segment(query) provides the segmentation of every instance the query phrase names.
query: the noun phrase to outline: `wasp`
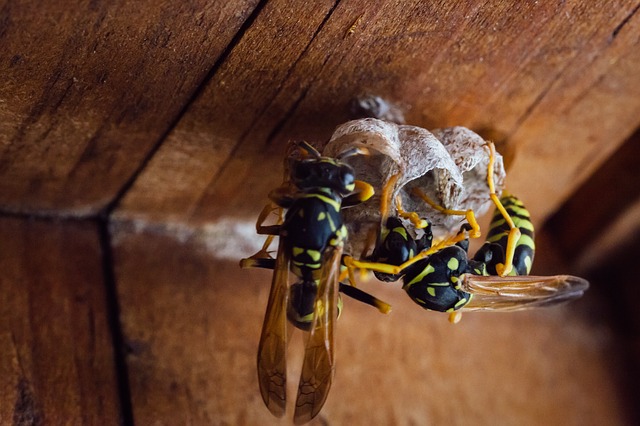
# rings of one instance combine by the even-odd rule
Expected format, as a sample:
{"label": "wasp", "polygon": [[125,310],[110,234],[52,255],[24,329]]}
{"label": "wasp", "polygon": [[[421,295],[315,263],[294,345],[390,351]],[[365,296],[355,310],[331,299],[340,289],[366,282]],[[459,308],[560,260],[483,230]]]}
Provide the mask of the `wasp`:
{"label": "wasp", "polygon": [[[460,321],[460,311],[487,310],[511,310],[554,305],[580,297],[588,287],[588,282],[581,278],[567,275],[547,276],[529,276],[535,252],[534,229],[528,212],[521,201],[514,196],[506,193],[501,198],[496,195],[493,179],[495,148],[489,141],[488,185],[491,199],[496,207],[486,241],[472,259],[468,255],[469,238],[479,238],[480,230],[472,210],[465,211],[449,210],[437,205],[418,189],[413,192],[433,207],[447,214],[464,215],[467,221],[456,235],[434,245],[432,231],[427,221],[417,219],[414,213],[403,212],[399,198],[396,202],[398,216],[385,217],[386,204],[381,205],[383,219],[375,248],[368,263],[349,258],[347,262],[350,266],[372,270],[381,281],[403,281],[403,288],[412,300],[425,309],[449,313],[450,322]],[[419,238],[412,238],[400,217],[410,220],[416,228],[423,228],[423,235]],[[392,182],[386,185],[382,199],[388,199]]]}
{"label": "wasp", "polygon": [[[364,148],[349,149],[335,158],[321,156],[319,152],[306,142],[299,142],[294,145],[302,154],[297,157],[290,155],[285,163],[285,183],[268,195],[276,207],[266,206],[260,215],[256,226],[258,233],[269,235],[262,250],[250,258],[241,260],[241,267],[258,267],[274,269],[270,293],[258,349],[257,366],[260,391],[265,404],[274,415],[280,417],[286,412],[286,352],[289,324],[308,332],[295,406],[294,421],[299,424],[309,421],[320,411],[328,395],[335,369],[334,350],[335,321],[340,311],[339,291],[376,307],[383,312],[388,312],[389,305],[354,287],[339,282],[344,241],[348,237],[340,209],[364,202],[373,195],[373,188],[367,183],[356,180],[354,170],[343,160],[349,156],[367,154]],[[278,223],[266,227],[263,223],[271,210],[279,210]],[[279,237],[276,259],[268,256],[267,249],[274,236]],[[295,283],[289,284],[290,272],[297,278]]]}

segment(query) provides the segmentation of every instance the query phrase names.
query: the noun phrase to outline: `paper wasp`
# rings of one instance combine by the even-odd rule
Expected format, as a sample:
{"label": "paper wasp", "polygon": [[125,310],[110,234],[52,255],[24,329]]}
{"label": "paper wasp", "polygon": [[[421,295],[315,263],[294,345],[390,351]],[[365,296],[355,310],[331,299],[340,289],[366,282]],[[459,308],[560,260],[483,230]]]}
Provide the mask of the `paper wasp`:
{"label": "paper wasp", "polygon": [[[490,159],[488,165],[487,181],[491,198],[496,208],[485,243],[471,260],[468,255],[468,238],[480,237],[480,230],[472,210],[460,211],[446,209],[437,205],[418,189],[413,192],[433,207],[446,214],[464,215],[467,221],[456,235],[433,246],[431,230],[426,222],[402,210],[401,205],[397,205],[397,216],[386,217],[387,201],[381,203],[382,218],[381,229],[370,262],[364,262],[349,258],[346,263],[351,267],[372,270],[382,281],[395,281],[402,278],[404,289],[414,302],[426,309],[449,313],[450,322],[457,322],[460,318],[459,310],[513,310],[554,305],[580,297],[588,287],[588,282],[584,279],[567,275],[549,276],[529,276],[535,251],[534,230],[527,211],[516,197],[506,194],[500,199],[495,192],[493,180],[493,169],[495,149],[492,143],[488,143]],[[409,218],[416,228],[424,227],[422,238],[412,238],[400,217]],[[391,182],[386,185],[382,199],[389,200]]]}
{"label": "paper wasp", "polygon": [[[311,420],[321,409],[328,395],[334,372],[334,325],[340,309],[339,291],[374,306],[383,312],[389,311],[390,307],[367,293],[339,282],[343,245],[347,232],[340,209],[365,201],[373,195],[373,188],[364,182],[356,181],[353,169],[343,161],[346,157],[368,153],[363,148],[350,149],[334,158],[321,156],[319,152],[306,142],[300,142],[293,147],[298,150],[287,156],[285,164],[285,181],[282,186],[268,195],[276,206],[267,205],[259,217],[256,227],[259,234],[269,235],[262,250],[250,258],[241,260],[241,267],[260,267],[274,270],[270,293],[259,345],[257,364],[261,395],[268,409],[276,416],[283,416],[286,410],[286,350],[288,338],[287,323],[309,332],[307,340],[295,407],[294,421],[299,424]],[[274,236],[280,236],[276,259],[268,256],[267,249]],[[277,225],[264,226],[265,220],[272,210],[280,211]],[[289,285],[290,271],[297,277],[297,282]],[[286,212],[282,218],[283,208]]]}

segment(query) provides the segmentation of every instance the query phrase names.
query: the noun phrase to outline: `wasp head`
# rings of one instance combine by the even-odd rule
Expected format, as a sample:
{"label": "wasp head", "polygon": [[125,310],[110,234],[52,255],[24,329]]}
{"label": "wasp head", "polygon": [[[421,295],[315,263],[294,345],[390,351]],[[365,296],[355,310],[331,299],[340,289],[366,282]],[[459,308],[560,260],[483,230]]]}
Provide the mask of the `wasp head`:
{"label": "wasp head", "polygon": [[303,155],[297,157],[291,156],[292,162],[290,167],[292,180],[295,185],[302,190],[316,188],[327,188],[332,190],[343,196],[350,194],[355,188],[355,173],[352,167],[343,161],[346,158],[356,155],[368,155],[369,151],[363,147],[355,147],[344,151],[335,158],[322,156],[315,148],[306,142],[297,142],[297,146]]}
{"label": "wasp head", "polygon": [[328,188],[335,191],[344,197],[355,189],[355,174],[353,170],[350,166],[335,159],[324,157],[307,159],[297,162],[293,170],[293,181],[296,186],[301,189],[322,188]]}

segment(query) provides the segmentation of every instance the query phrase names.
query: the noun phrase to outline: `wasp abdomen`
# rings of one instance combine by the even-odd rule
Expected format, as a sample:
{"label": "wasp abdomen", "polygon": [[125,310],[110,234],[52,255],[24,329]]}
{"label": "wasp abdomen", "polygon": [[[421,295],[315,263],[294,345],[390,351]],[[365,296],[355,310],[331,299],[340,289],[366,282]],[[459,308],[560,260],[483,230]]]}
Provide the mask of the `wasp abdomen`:
{"label": "wasp abdomen", "polygon": [[[516,227],[521,231],[521,236],[517,241],[513,261],[513,268],[510,275],[529,275],[534,257],[535,250],[534,233],[534,228],[528,212],[521,201],[512,195],[505,195],[500,200]],[[493,216],[485,244],[480,248],[473,259],[485,263],[488,275],[497,275],[496,265],[505,262],[508,238],[510,227],[500,212],[496,209]]]}

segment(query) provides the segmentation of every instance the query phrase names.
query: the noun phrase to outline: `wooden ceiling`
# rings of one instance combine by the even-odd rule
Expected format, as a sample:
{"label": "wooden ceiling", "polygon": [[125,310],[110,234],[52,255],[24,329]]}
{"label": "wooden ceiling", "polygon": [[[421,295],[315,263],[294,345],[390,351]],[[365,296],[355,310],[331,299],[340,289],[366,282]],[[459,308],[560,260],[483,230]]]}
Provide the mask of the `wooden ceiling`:
{"label": "wooden ceiling", "polygon": [[[334,0],[309,2],[279,0],[187,1],[43,2],[0,0],[0,253],[3,267],[0,314],[0,356],[12,361],[0,385],[10,390],[0,402],[0,420],[25,405],[36,418],[61,419],[121,418],[143,424],[166,420],[177,411],[193,423],[253,423],[265,415],[256,389],[233,392],[233,386],[252,386],[254,353],[269,279],[267,274],[238,272],[230,258],[252,249],[258,240],[240,234],[257,215],[269,190],[279,184],[285,142],[300,137],[322,147],[335,127],[350,118],[349,101],[362,94],[378,95],[402,108],[408,124],[432,128],[461,125],[491,136],[509,160],[508,187],[525,201],[540,227],[550,217],[538,271],[555,273],[607,268],[610,255],[639,240],[638,130],[640,123],[640,2],[634,1],[584,2]],[[574,387],[600,386],[614,394],[615,384],[606,380],[607,329],[567,310],[548,317],[535,313],[513,322],[536,335],[532,341],[564,354],[556,364],[538,347],[535,357],[513,329],[496,319],[480,320],[462,333],[498,339],[483,328],[497,327],[516,349],[497,353],[498,360],[522,355],[533,379],[523,389],[557,385],[546,373],[567,376],[574,358],[592,373],[575,378],[557,394],[568,411],[549,409],[551,419],[565,423],[623,418],[616,397],[588,408],[570,401]],[[521,411],[472,396],[474,389],[449,385],[440,391],[463,394],[463,404],[491,405],[487,414],[465,406],[454,418],[491,419],[490,413],[502,412],[514,422],[534,419],[539,408]],[[48,385],[69,375],[76,377],[59,391],[74,398],[61,403]],[[545,332],[568,323],[576,336],[565,330],[566,346]],[[403,423],[423,419],[384,407],[389,417]],[[456,367],[439,348],[433,362],[448,371]],[[356,418],[335,401],[328,411],[338,419]],[[434,419],[446,419],[452,404],[426,409]],[[393,339],[401,319],[370,339]],[[518,375],[497,369],[506,379],[500,386],[516,386]],[[527,404],[524,390],[508,389],[517,404]],[[538,407],[553,407],[553,396],[537,395]],[[343,384],[342,395],[357,395],[363,390]],[[481,387],[482,377],[466,371],[462,374]],[[433,321],[435,334],[447,342],[446,331]],[[230,378],[217,363],[242,372]],[[600,333],[593,344],[575,337]],[[396,393],[383,383],[374,382],[383,393]],[[432,375],[426,363],[416,371]],[[421,339],[415,329],[404,338]],[[70,350],[77,338],[84,349]],[[96,378],[92,371],[115,371]],[[410,380],[411,370],[396,373]],[[423,321],[419,311],[409,319]]]}

